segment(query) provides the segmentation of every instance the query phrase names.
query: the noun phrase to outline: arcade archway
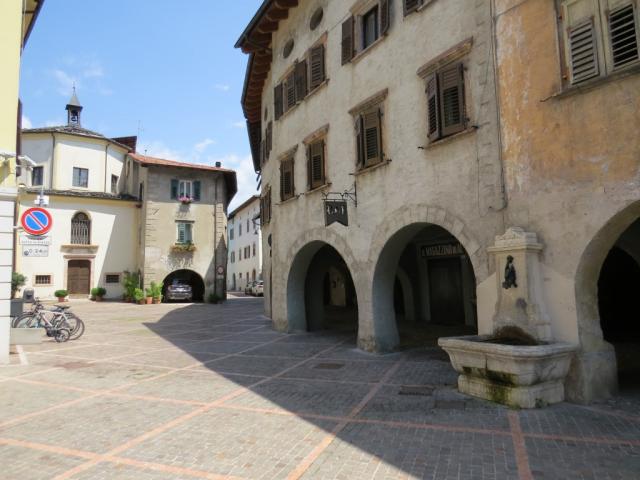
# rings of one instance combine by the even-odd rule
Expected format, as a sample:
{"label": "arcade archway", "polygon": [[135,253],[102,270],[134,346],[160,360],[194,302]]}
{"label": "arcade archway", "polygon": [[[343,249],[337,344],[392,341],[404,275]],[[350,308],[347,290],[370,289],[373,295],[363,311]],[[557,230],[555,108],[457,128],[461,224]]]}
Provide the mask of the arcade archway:
{"label": "arcade archway", "polygon": [[193,302],[204,302],[205,285],[204,281],[200,275],[194,271],[185,269],[172,272],[163,280],[163,298],[166,298],[166,291],[167,287],[177,281],[185,283],[191,286],[193,293]]}

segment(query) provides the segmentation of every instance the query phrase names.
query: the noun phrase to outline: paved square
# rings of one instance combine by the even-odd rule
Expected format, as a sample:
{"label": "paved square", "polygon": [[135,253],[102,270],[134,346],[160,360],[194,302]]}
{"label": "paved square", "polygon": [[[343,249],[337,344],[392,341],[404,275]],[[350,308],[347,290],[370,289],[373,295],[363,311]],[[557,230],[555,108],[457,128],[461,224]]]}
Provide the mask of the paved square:
{"label": "paved square", "polygon": [[640,479],[640,401],[637,395],[626,395],[590,407],[563,404],[540,410],[516,411],[459,394],[455,388],[456,376],[443,352],[435,347],[381,356],[358,352],[353,337],[328,333],[284,335],[274,331],[268,319],[261,315],[261,299],[235,298],[222,305],[137,305],[78,301],[70,305],[88,324],[85,337],[62,345],[46,339],[42,344],[23,348],[28,365],[22,364],[18,355],[12,355],[12,364],[0,367],[0,477],[10,480],[51,479],[104,479],[159,480],[199,478],[212,479],[497,479]]}

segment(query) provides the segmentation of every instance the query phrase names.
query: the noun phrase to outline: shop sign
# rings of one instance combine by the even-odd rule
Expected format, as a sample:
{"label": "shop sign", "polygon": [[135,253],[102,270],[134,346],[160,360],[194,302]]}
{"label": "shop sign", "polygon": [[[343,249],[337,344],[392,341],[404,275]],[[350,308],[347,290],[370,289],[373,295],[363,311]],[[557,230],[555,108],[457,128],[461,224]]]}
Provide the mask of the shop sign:
{"label": "shop sign", "polygon": [[36,245],[23,245],[22,252],[24,257],[49,257],[49,246],[45,245],[38,246]]}
{"label": "shop sign", "polygon": [[421,257],[432,257],[455,256],[464,255],[465,252],[461,244],[457,243],[453,244],[445,244],[437,245],[421,246]]}
{"label": "shop sign", "polygon": [[326,199],[328,200],[324,200],[325,216],[325,225],[328,226],[336,222],[348,227],[348,217],[347,204],[346,200],[330,200]]}

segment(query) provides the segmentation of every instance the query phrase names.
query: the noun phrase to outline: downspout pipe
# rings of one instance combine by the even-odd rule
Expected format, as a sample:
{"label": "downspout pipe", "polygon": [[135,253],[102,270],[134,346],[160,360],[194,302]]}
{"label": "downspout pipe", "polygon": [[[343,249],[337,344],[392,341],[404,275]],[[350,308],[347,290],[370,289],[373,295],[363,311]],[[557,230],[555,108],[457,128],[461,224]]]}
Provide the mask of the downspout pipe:
{"label": "downspout pipe", "polygon": [[219,174],[216,174],[214,185],[214,215],[213,213],[214,221],[214,272],[214,289],[213,293],[217,296],[218,289],[217,286],[218,277],[217,268],[218,270],[217,257],[218,242],[217,231],[217,218],[218,196],[218,183],[220,176]]}

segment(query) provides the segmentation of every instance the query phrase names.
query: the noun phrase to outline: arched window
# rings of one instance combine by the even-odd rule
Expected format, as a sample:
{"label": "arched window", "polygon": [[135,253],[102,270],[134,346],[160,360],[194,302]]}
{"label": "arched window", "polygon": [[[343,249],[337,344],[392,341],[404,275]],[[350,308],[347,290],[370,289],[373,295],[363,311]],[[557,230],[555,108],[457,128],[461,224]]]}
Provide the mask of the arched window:
{"label": "arched window", "polygon": [[73,216],[71,224],[71,244],[82,245],[91,245],[91,222],[88,216],[85,213],[79,212]]}

